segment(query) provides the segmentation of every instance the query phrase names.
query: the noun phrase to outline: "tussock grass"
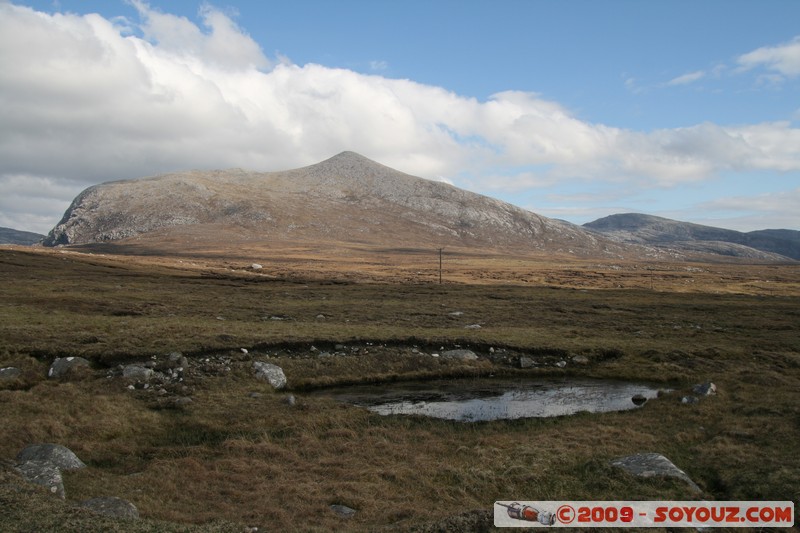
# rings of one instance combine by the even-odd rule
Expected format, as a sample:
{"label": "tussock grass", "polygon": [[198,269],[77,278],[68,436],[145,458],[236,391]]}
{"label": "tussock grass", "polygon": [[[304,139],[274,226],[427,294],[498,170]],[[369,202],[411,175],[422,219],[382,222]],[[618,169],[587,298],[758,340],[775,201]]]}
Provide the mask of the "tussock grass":
{"label": "tussock grass", "polygon": [[[607,465],[612,458],[651,450],[666,455],[700,485],[706,498],[799,500],[800,458],[793,443],[800,441],[800,309],[797,269],[771,266],[705,265],[699,273],[671,264],[648,270],[629,264],[615,270],[580,262],[564,265],[488,257],[449,258],[455,271],[446,285],[430,284],[409,265],[366,264],[361,278],[348,277],[352,260],[328,259],[343,270],[328,273],[309,256],[266,267],[272,277],[263,277],[206,258],[192,266],[163,258],[128,258],[4,250],[0,254],[0,365],[22,367],[24,377],[0,384],[0,458],[9,460],[31,442],[57,442],[72,448],[90,467],[65,475],[67,505],[31,495],[20,499],[12,475],[3,470],[0,487],[6,513],[0,516],[0,530],[45,530],[59,518],[62,531],[241,531],[243,524],[284,531],[418,531],[462,511],[487,510],[496,499],[692,499],[681,481],[635,478]],[[586,355],[590,364],[523,371],[530,375],[574,375],[657,381],[677,390],[632,412],[467,424],[414,417],[384,417],[302,391],[327,385],[450,376],[520,375],[516,359],[521,354],[543,362]],[[119,378],[107,379],[106,370],[121,362],[141,361],[179,349],[194,361],[221,353],[233,359],[230,373],[186,379],[192,404],[164,410],[150,390],[129,390]],[[146,521],[128,528],[71,509],[69,503],[106,494],[134,501]],[[52,382],[45,378],[50,360],[62,355],[80,355],[94,362],[94,376],[76,382]],[[285,369],[298,405],[283,403],[288,392],[276,392],[250,375],[251,360],[268,358]],[[458,345],[476,350],[482,359],[464,363],[412,353],[413,346],[425,354]],[[679,403],[693,383],[714,380],[720,393],[693,406]],[[332,504],[344,504],[358,510],[352,519],[341,519],[328,508]],[[344,354],[322,359],[310,347],[332,351],[344,344]]]}

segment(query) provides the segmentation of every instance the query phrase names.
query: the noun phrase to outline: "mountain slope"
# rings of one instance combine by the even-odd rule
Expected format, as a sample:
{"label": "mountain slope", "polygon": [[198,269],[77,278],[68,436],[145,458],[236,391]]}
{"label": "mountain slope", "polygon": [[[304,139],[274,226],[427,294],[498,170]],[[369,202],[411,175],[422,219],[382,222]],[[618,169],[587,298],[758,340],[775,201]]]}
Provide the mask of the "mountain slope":
{"label": "mountain slope", "polygon": [[10,228],[0,227],[0,244],[31,245],[41,242],[40,241],[46,236],[36,233],[18,230]]}
{"label": "mountain slope", "polygon": [[348,242],[382,246],[460,246],[572,254],[582,256],[619,256],[626,248],[573,224],[543,217],[507,203],[441,183],[412,176],[392,169],[352,152],[344,152],[320,163],[299,169],[278,172],[260,173],[241,170],[183,172],[148,178],[105,183],[86,189],[74,200],[61,221],[44,240],[45,245],[80,244],[146,238],[177,243],[199,240],[229,242],[243,239],[287,243],[306,241]]}
{"label": "mountain slope", "polygon": [[620,242],[654,246],[679,250],[687,252],[700,252],[759,259],[775,259],[779,256],[800,260],[800,232],[789,230],[764,230],[747,233],[684,222],[648,215],[632,213],[607,216],[582,226]]}

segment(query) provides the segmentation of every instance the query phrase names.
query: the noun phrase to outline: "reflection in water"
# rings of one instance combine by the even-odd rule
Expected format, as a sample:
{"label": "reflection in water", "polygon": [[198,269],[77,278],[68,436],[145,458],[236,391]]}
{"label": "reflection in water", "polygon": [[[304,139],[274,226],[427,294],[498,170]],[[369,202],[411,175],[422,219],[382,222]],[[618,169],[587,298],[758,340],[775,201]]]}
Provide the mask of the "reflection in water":
{"label": "reflection in water", "polygon": [[597,412],[616,411],[637,408],[632,399],[637,394],[649,399],[657,397],[657,390],[647,385],[600,380],[550,380],[455,380],[394,384],[379,386],[357,386],[326,390],[319,393],[332,396],[341,401],[365,407],[382,415],[401,414],[414,414],[464,422],[533,417],[547,417],[569,415],[582,411]]}

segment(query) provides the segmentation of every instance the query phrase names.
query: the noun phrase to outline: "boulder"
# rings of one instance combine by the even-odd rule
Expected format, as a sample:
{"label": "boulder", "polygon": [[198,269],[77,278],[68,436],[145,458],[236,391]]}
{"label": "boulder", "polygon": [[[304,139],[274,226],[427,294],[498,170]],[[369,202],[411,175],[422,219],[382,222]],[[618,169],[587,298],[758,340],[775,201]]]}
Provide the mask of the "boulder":
{"label": "boulder", "polygon": [[270,363],[259,361],[255,361],[253,365],[256,377],[268,381],[273,388],[277,390],[284,388],[288,382],[283,371],[279,366]]}
{"label": "boulder", "polygon": [[150,368],[138,365],[126,365],[123,369],[122,376],[129,381],[135,381],[148,382],[153,375],[154,371]]}
{"label": "boulder", "polygon": [[14,367],[6,367],[4,368],[0,368],[0,380],[11,380],[15,379],[20,376],[23,372],[19,369]]}
{"label": "boulder", "polygon": [[70,449],[64,446],[56,444],[45,443],[43,444],[33,444],[26,447],[18,453],[16,460],[21,463],[28,462],[32,462],[49,463],[63,470],[75,470],[87,467]]}
{"label": "boulder", "polygon": [[478,356],[470,350],[466,349],[456,349],[442,352],[440,356],[447,359],[468,360],[477,360]]}
{"label": "boulder", "polygon": [[638,477],[674,477],[686,482],[692,492],[701,493],[702,491],[689,477],[689,476],[675,465],[666,457],[657,453],[640,453],[615,459],[611,461],[611,465],[622,469]]}
{"label": "boulder", "polygon": [[82,501],[80,506],[88,509],[98,514],[116,518],[137,519],[139,518],[138,510],[135,505],[128,501],[117,497],[98,497]]}
{"label": "boulder", "polygon": [[74,374],[89,370],[91,366],[89,361],[80,357],[66,357],[64,358],[56,358],[53,363],[52,363],[48,372],[48,378],[55,379],[62,379]]}
{"label": "boulder", "polygon": [[16,465],[16,469],[27,481],[47,488],[50,493],[62,499],[65,499],[65,491],[61,471],[58,467],[51,463],[38,461],[26,461]]}

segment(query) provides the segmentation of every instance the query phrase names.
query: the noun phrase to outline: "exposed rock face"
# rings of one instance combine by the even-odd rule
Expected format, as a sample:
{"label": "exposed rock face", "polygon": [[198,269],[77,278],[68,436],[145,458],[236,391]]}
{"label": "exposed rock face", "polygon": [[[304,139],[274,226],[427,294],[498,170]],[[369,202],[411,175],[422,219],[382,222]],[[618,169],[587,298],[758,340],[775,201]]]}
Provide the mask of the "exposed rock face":
{"label": "exposed rock face", "polygon": [[219,238],[220,232],[266,241],[342,241],[387,246],[478,246],[486,248],[518,248],[524,251],[562,252],[578,255],[620,255],[624,247],[570,223],[546,218],[504,202],[441,183],[404,174],[351,152],[344,152],[321,163],[289,171],[261,173],[238,170],[176,173],[157,177],[105,183],[86,189],[74,200],[61,221],[44,240],[45,245],[98,243],[148,235],[163,240],[191,236],[191,240]]}
{"label": "exposed rock face", "polygon": [[18,464],[15,469],[29,482],[45,487],[54,495],[65,500],[65,490],[60,468],[50,463],[34,461],[27,461]]}
{"label": "exposed rock face", "polygon": [[800,232],[791,230],[764,230],[745,233],[731,230],[678,221],[644,214],[627,213],[608,216],[583,225],[584,227],[620,242],[647,245],[689,252],[696,252],[759,259],[775,260],[800,259]]}
{"label": "exposed rock face", "polygon": [[687,483],[691,491],[698,493],[703,492],[691,479],[688,475],[672,463],[669,459],[662,455],[657,453],[642,453],[619,458],[611,461],[611,465],[623,469],[636,476],[643,477],[675,477]]}

